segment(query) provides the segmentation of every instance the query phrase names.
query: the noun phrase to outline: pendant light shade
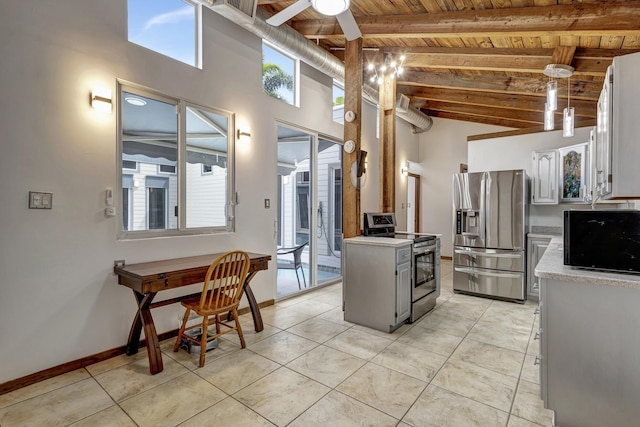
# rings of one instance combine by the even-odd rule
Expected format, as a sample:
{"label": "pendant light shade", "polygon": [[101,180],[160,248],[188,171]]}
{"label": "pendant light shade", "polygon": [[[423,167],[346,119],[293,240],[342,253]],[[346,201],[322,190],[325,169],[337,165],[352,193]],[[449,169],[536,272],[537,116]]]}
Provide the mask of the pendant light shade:
{"label": "pendant light shade", "polygon": [[547,84],[547,107],[553,111],[557,110],[557,80],[549,80]]}
{"label": "pendant light shade", "polygon": [[570,137],[574,136],[574,113],[575,115],[574,107],[568,107],[563,110],[563,137]]}
{"label": "pendant light shade", "polygon": [[555,129],[554,128],[554,110],[551,110],[548,106],[548,104],[545,104],[544,123],[544,130],[546,131]]}

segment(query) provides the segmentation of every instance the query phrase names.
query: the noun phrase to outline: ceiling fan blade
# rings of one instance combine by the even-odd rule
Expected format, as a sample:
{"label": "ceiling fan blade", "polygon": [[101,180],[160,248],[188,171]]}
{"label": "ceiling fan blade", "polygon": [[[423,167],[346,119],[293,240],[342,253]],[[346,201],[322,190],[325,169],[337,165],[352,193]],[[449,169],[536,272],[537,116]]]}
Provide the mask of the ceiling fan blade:
{"label": "ceiling fan blade", "polygon": [[308,0],[298,0],[298,1],[272,16],[265,21],[272,26],[279,26],[292,18],[299,13],[311,6],[311,2]]}
{"label": "ceiling fan blade", "polygon": [[346,11],[336,16],[337,20],[341,27],[346,39],[350,41],[362,37],[361,32],[353,15],[350,10],[346,10]]}

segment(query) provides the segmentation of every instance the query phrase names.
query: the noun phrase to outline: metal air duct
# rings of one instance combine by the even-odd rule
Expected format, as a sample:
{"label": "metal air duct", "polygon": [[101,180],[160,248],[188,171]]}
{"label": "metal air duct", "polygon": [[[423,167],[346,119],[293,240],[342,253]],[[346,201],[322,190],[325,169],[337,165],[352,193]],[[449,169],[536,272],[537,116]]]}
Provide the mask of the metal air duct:
{"label": "metal air duct", "polygon": [[[261,38],[288,51],[309,65],[337,80],[344,82],[344,64],[338,59],[327,51],[317,46],[287,25],[276,27],[270,25],[265,22],[271,15],[258,7],[255,17],[252,22],[250,20],[238,19],[238,12],[232,8],[223,8],[217,7],[212,10]],[[396,112],[397,116],[413,125],[413,133],[420,133],[428,131],[434,123],[432,119],[414,107],[409,106],[406,112]],[[378,89],[363,83],[363,94],[373,102],[378,104]],[[212,0],[196,0],[205,6],[209,7]]]}

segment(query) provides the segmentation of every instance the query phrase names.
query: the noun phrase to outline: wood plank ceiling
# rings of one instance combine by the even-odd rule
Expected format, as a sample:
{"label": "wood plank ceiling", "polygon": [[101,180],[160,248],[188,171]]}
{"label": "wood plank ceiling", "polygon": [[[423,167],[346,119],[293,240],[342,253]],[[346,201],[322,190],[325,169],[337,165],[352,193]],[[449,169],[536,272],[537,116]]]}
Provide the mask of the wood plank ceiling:
{"label": "wood plank ceiling", "polygon": [[[408,96],[412,105],[430,116],[517,128],[542,127],[547,77],[542,72],[547,63],[572,65],[576,69],[570,80],[570,102],[575,109],[577,123],[593,123],[596,116],[596,105],[607,67],[615,56],[640,51],[640,1],[502,0],[351,0],[350,8],[362,32],[365,61],[380,64],[402,54],[406,56],[404,71],[397,80],[397,91]],[[335,18],[324,17],[309,7],[286,24],[343,60],[345,39]],[[556,127],[561,126],[561,113],[567,102],[568,79],[558,79],[559,96]],[[296,1],[259,0],[259,6],[273,15]]]}

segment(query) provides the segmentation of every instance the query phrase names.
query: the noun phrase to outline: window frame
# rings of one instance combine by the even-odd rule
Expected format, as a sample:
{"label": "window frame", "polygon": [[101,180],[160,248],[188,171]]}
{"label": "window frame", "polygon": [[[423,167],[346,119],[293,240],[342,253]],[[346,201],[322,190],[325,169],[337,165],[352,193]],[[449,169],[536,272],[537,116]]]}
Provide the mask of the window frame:
{"label": "window frame", "polygon": [[[235,231],[235,209],[236,201],[235,178],[235,162],[236,124],[235,113],[221,108],[207,106],[178,97],[172,96],[144,86],[123,80],[117,79],[117,120],[116,181],[118,185],[114,188],[122,188],[122,175],[130,175],[130,171],[123,173],[122,163],[123,149],[122,110],[121,106],[122,92],[132,93],[164,102],[175,104],[177,113],[177,161],[176,165],[178,218],[176,228],[167,229],[141,230],[124,230],[122,190],[115,192],[119,219],[117,240],[131,240],[144,238],[167,237],[191,235],[231,233]],[[186,195],[187,178],[186,173],[187,145],[186,122],[187,108],[200,109],[223,116],[227,117],[227,179],[225,193],[225,210],[226,222],[225,226],[186,227],[187,204]],[[130,205],[128,209],[132,210],[134,206]],[[167,211],[167,216],[172,213]],[[148,217],[146,221],[148,227]]]}

